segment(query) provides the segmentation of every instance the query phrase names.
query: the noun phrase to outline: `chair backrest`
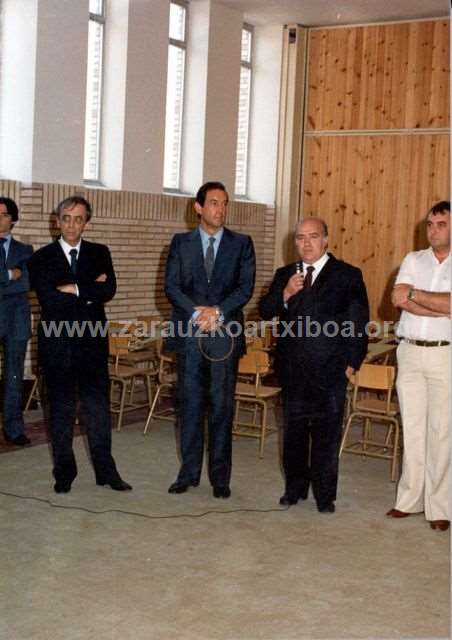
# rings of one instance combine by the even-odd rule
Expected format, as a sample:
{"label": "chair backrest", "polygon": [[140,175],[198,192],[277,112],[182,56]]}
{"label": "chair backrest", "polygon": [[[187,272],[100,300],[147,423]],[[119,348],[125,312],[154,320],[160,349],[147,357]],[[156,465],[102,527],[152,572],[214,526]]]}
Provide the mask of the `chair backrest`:
{"label": "chair backrest", "polygon": [[129,351],[129,344],[130,340],[128,336],[123,336],[113,333],[109,333],[108,337],[109,341],[109,354],[112,359],[114,364],[115,370],[117,373],[119,362],[120,356],[126,355]]}
{"label": "chair backrest", "polygon": [[258,350],[250,350],[239,359],[238,373],[242,375],[249,375],[254,377],[254,382],[256,393],[259,392],[261,376],[267,374],[270,370],[269,357],[267,352]]}
{"label": "chair backrest", "polygon": [[362,406],[362,401],[358,400],[358,394],[360,390],[368,390],[385,392],[385,403],[386,407],[385,412],[389,414],[391,407],[391,399],[394,386],[395,376],[395,367],[389,365],[367,364],[363,364],[359,370],[354,374],[352,405],[353,410],[356,410],[358,402]]}
{"label": "chair backrest", "polygon": [[373,364],[363,364],[359,370],[355,375],[355,384],[364,388],[378,390],[392,390],[395,378],[395,370],[394,366]]}

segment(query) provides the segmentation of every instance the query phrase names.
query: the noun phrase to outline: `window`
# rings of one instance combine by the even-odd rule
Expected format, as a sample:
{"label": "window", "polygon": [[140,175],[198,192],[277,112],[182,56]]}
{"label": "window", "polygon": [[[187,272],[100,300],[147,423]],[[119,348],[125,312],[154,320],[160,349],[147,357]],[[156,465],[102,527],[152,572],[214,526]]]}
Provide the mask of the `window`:
{"label": "window", "polygon": [[236,161],[235,195],[244,198],[247,194],[248,151],[249,135],[250,108],[251,92],[252,66],[252,52],[253,32],[252,27],[245,25],[242,30],[241,55],[240,87],[239,96],[238,127]]}
{"label": "window", "polygon": [[166,110],[165,134],[164,171],[164,188],[168,190],[180,190],[180,173],[183,115],[184,87],[186,48],[187,44],[186,39],[187,3],[182,0],[170,2],[169,41]]}
{"label": "window", "polygon": [[87,65],[86,110],[85,119],[84,173],[84,179],[91,181],[100,181],[100,144],[101,126],[103,47],[105,20],[105,0],[89,0],[88,56]]}

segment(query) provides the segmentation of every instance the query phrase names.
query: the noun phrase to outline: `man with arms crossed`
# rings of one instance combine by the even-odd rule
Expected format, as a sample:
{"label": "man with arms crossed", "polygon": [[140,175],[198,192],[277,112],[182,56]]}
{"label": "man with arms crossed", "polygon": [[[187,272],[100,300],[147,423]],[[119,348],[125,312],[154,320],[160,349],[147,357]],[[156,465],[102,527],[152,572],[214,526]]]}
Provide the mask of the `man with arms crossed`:
{"label": "man with arms crossed", "polygon": [[450,313],[451,298],[450,221],[450,201],[441,201],[433,206],[426,217],[427,237],[430,245],[428,249],[409,253],[403,261],[398,274],[392,296],[393,304],[403,310],[397,332],[400,340],[397,352],[398,368],[397,391],[401,409],[404,439],[403,468],[398,487],[395,507],[386,514],[390,517],[401,518],[423,511],[432,529],[446,531],[450,526],[451,438],[451,336]]}
{"label": "man with arms crossed", "polygon": [[[175,235],[170,245],[165,278],[165,292],[173,307],[172,317],[174,334],[167,342],[167,349],[177,351],[177,397],[180,440],[181,466],[176,480],[169,488],[169,493],[185,493],[189,487],[197,487],[201,477],[204,443],[204,413],[208,414],[208,474],[215,498],[229,498],[230,492],[233,406],[238,361],[245,349],[242,309],[252,296],[255,278],[255,255],[251,238],[231,231],[224,226],[229,195],[221,182],[206,182],[196,194],[195,208],[201,224],[194,231]],[[228,335],[228,323],[233,323],[235,338]],[[208,332],[208,336],[196,337],[199,332]],[[237,327],[242,329],[237,336]]]}
{"label": "man with arms crossed", "polygon": [[295,243],[301,261],[276,270],[269,292],[260,302],[261,315],[266,321],[278,315],[280,322],[276,368],[283,390],[283,404],[285,423],[283,462],[286,486],[280,504],[289,506],[307,498],[310,484],[319,512],[334,513],[338,475],[338,460],[347,382],[355,370],[359,369],[367,350],[366,324],[368,320],[368,304],[366,291],[360,270],[327,254],[328,234],[327,225],[321,218],[306,218],[296,226]]}
{"label": "man with arms crossed", "polygon": [[[98,329],[105,329],[106,321],[104,304],[112,299],[116,291],[116,280],[109,249],[103,245],[82,240],[82,235],[93,213],[90,205],[83,197],[73,196],[62,201],[56,208],[57,224],[62,233],[60,239],[36,251],[29,264],[31,279],[41,306],[41,320],[38,332],[38,348],[39,360],[44,371],[50,410],[50,430],[54,463],[55,493],[68,493],[77,474],[77,468],[72,445],[77,397],[80,403],[81,421],[86,430],[89,448],[97,485],[108,485],[116,491],[130,490],[131,486],[121,479],[111,453],[111,419],[109,397],[108,352],[108,335]],[[80,336],[73,330],[80,328]]]}
{"label": "man with arms crossed", "polygon": [[0,342],[3,346],[3,434],[7,443],[17,446],[28,446],[31,440],[25,435],[25,428],[21,405],[22,400],[24,365],[28,339],[31,335],[31,314],[27,294],[29,287],[27,263],[33,252],[32,246],[15,240],[10,233],[18,219],[18,207],[12,199],[0,196]]}

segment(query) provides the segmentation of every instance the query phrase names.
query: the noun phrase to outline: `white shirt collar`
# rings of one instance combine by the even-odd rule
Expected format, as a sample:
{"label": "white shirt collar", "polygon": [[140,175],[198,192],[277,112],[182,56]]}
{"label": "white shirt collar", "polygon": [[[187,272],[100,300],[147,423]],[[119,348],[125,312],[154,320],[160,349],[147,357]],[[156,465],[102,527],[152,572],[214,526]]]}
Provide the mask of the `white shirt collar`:
{"label": "white shirt collar", "polygon": [[81,239],[79,242],[76,246],[72,246],[67,243],[61,236],[58,241],[63,250],[66,257],[70,264],[71,260],[70,252],[73,248],[77,250],[77,259],[79,256],[80,249],[81,243]]}

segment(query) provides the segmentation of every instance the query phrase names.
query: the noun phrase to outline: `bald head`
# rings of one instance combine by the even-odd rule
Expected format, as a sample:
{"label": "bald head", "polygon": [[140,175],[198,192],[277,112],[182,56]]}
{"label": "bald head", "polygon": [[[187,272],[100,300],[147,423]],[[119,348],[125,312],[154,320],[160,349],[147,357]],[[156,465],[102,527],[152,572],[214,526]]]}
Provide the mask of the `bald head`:
{"label": "bald head", "polygon": [[328,229],[325,221],[320,218],[312,217],[298,223],[296,228],[295,239],[296,248],[301,259],[308,264],[312,264],[319,260],[325,254],[328,244]]}

